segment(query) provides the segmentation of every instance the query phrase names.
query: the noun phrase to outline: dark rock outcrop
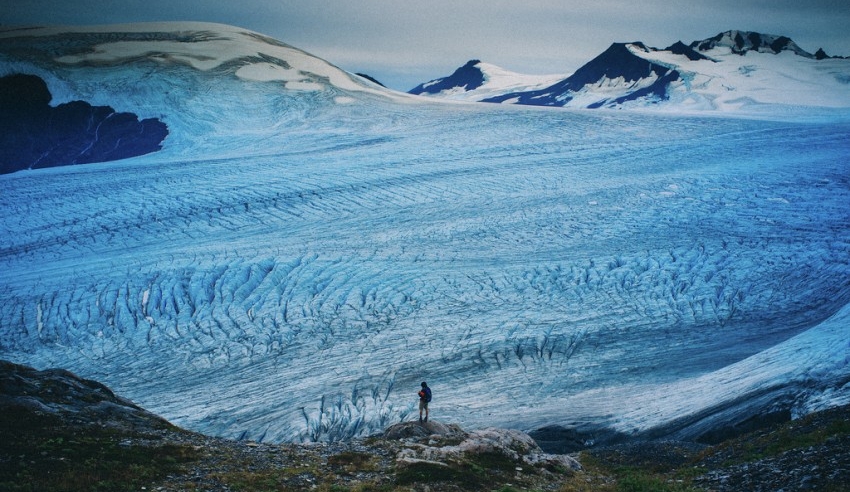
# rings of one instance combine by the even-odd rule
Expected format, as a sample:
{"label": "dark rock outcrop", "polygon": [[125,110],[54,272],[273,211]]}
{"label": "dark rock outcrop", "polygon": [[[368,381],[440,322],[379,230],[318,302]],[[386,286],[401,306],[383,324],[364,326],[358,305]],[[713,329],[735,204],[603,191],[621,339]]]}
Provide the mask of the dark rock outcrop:
{"label": "dark rock outcrop", "polygon": [[620,79],[627,85],[649,77],[656,77],[655,81],[648,86],[634,91],[613,100],[604,99],[587,106],[591,108],[596,108],[621,104],[625,102],[647,97],[653,97],[659,100],[668,99],[667,91],[670,83],[682,78],[677,71],[639,57],[630,51],[629,46],[648,51],[647,47],[640,42],[634,43],[614,43],[604,52],[580,68],[571,76],[549,87],[535,91],[511,93],[487,99],[482,102],[499,103],[515,99],[517,104],[548,106],[563,106],[573,99],[575,94],[587,85],[603,81]]}
{"label": "dark rock outcrop", "polygon": [[163,141],[168,133],[167,126],[157,119],[145,119],[140,121],[135,114],[116,111],[108,106],[95,106],[83,101],[75,101],[52,107],[48,104],[52,98],[45,81],[35,75],[15,74],[0,78],[0,146],[3,150],[0,160],[0,175],[21,170],[110,161],[141,155],[160,150]]}
{"label": "dark rock outcrop", "polygon": [[783,51],[791,51],[798,55],[810,58],[815,57],[802,49],[788,37],[745,31],[733,31],[721,32],[713,37],[704,40],[691,42],[690,47],[701,52],[720,46],[729,47],[733,53],[744,55],[751,51],[777,54]]}
{"label": "dark rock outcrop", "polygon": [[449,89],[462,88],[467,91],[473,90],[481,86],[484,82],[484,75],[478,66],[481,60],[473,59],[458,69],[449,76],[424,83],[410,90],[409,93],[418,95],[423,93],[436,94]]}
{"label": "dark rock outcrop", "polygon": [[689,60],[694,61],[704,60],[715,61],[710,58],[696,51],[692,47],[685,45],[682,41],[678,41],[664,50],[676,54],[686,56]]}
{"label": "dark rock outcrop", "polygon": [[61,369],[38,370],[6,361],[0,361],[0,413],[17,408],[58,417],[70,424],[84,426],[95,424],[107,427],[142,429],[158,429],[171,426],[167,421],[137,406],[128,400],[115,395],[112,391],[101,383],[81,378],[68,371]]}
{"label": "dark rock outcrop", "polygon": [[367,74],[358,72],[356,75],[376,84],[382,87],[386,87],[385,85],[373,77]]}
{"label": "dark rock outcrop", "polygon": [[535,430],[528,433],[545,452],[562,454],[576,452],[591,447],[595,442],[593,436],[581,432],[573,428],[569,428],[558,425],[550,425]]}

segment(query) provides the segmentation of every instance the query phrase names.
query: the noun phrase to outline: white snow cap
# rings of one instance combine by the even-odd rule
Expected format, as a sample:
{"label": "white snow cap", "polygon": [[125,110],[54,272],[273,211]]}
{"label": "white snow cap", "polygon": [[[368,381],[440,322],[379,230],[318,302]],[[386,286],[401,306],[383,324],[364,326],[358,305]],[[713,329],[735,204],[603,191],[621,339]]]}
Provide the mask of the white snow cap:
{"label": "white snow cap", "polygon": [[386,95],[392,92],[364,84],[359,79],[323,60],[291,46],[250,30],[222,24],[198,22],[158,22],[89,26],[60,26],[0,31],[0,39],[21,36],[51,36],[66,33],[100,33],[149,34],[141,37],[121,36],[114,40],[107,38],[90,51],[59,57],[57,61],[67,64],[120,64],[139,59],[145,59],[162,63],[181,63],[205,72],[234,62],[236,76],[246,80],[266,82],[281,81],[287,89],[312,91],[325,89],[328,84],[341,89]]}

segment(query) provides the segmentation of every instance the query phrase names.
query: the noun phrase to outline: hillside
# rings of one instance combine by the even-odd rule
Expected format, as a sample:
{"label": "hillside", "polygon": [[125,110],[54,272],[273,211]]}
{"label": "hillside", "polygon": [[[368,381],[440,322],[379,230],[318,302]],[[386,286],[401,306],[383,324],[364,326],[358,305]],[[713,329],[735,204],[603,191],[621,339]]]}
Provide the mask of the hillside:
{"label": "hillside", "polygon": [[[0,27],[0,129],[5,130],[0,138],[5,151],[0,157],[0,173],[29,169],[118,160],[163,151],[175,158],[195,159],[201,147],[216,146],[219,157],[227,155],[230,147],[240,143],[242,153],[249,154],[255,141],[272,138],[281,127],[297,133],[307,119],[318,119],[313,110],[373,98],[404,100],[405,96],[386,89],[287,44],[252,31],[220,24],[192,22],[166,22],[99,26]],[[239,108],[237,114],[227,111],[228,106]]]}
{"label": "hillside", "polygon": [[[846,490],[850,479],[850,406],[840,407],[709,446],[683,442],[639,442],[581,451],[570,458],[542,454],[518,433],[493,429],[471,432],[438,423],[395,425],[382,435],[342,442],[305,445],[256,443],[215,438],[181,430],[115,396],[99,383],[79,379],[66,371],[37,371],[5,362],[0,363],[0,488],[5,491],[65,492],[103,490],[214,491],[246,490],[393,491],[519,490],[588,491],[670,490],[757,491],[812,489],[830,491]],[[113,408],[106,417],[104,406]]]}

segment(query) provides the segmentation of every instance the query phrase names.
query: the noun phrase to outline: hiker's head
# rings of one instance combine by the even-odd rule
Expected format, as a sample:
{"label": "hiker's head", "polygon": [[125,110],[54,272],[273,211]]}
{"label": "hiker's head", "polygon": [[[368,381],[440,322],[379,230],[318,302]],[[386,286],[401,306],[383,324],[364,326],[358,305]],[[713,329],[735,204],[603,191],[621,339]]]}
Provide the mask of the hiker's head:
{"label": "hiker's head", "polygon": [[422,387],[426,387],[427,385],[427,383],[423,381],[421,384]]}

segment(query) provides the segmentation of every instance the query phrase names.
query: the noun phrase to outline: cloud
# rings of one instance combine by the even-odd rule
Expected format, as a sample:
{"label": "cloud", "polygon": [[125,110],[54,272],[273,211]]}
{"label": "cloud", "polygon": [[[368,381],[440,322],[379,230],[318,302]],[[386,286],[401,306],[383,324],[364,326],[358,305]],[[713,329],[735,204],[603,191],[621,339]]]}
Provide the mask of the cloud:
{"label": "cloud", "polygon": [[708,37],[729,29],[752,30],[789,36],[811,52],[823,45],[833,46],[830,52],[850,54],[850,42],[844,33],[844,26],[850,25],[850,10],[843,5],[844,0],[821,0],[803,3],[787,0],[722,0],[699,3],[671,0],[651,0],[640,2],[617,0],[572,1],[538,0],[519,2],[504,0],[473,0],[463,2],[436,0],[423,4],[401,3],[388,0],[362,0],[358,2],[337,2],[329,0],[287,2],[288,21],[275,34],[348,70],[367,71],[394,88],[406,90],[426,80],[447,74],[469,59],[479,58],[515,71],[540,74],[571,72],[607,48],[612,42],[643,41],[652,46],[665,47],[679,40],[687,42]]}
{"label": "cloud", "polygon": [[242,0],[124,0],[117,9],[115,0],[0,0],[0,23],[57,23],[90,24],[168,20],[193,20],[226,23],[258,31],[312,53],[350,71],[366,71],[392,87],[406,90],[424,81],[448,74],[470,58],[479,58],[515,71],[538,74],[571,72],[615,42],[640,41],[661,48],[680,40],[688,42],[734,28],[789,36],[809,52],[823,46],[830,54],[850,55],[850,40],[845,29],[850,23],[850,5],[844,0],[716,0],[708,3],[679,0],[588,0],[584,1],[544,0],[485,0],[409,2],[390,0]]}

